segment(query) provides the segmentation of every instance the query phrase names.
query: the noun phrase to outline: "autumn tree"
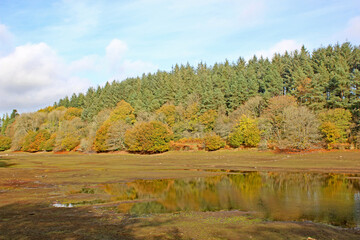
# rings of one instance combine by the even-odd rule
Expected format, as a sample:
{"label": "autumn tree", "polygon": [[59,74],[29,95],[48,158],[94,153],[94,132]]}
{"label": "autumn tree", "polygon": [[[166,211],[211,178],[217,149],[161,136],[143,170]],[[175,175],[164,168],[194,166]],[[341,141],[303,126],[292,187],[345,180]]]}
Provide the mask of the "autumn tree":
{"label": "autumn tree", "polygon": [[159,153],[163,152],[168,151],[170,147],[169,144],[173,137],[171,130],[167,126],[162,123],[158,121],[153,121],[146,123],[141,123],[137,125],[132,129],[128,130],[125,134],[125,144],[130,152],[149,153]]}
{"label": "autumn tree", "polygon": [[50,133],[46,130],[42,130],[35,132],[31,131],[25,136],[23,144],[21,150],[24,151],[31,152],[35,152],[39,151],[46,150],[45,147],[46,142],[48,141],[50,137]]}
{"label": "autumn tree", "polygon": [[11,147],[11,142],[12,142],[10,137],[5,136],[1,136],[0,134],[0,151],[4,151],[10,149]]}
{"label": "autumn tree", "polygon": [[[337,142],[342,143],[344,143],[348,141],[348,137],[350,133],[350,127],[352,116],[351,112],[348,110],[341,108],[338,108],[334,109],[326,110],[318,114],[318,116],[322,124],[329,122],[333,124],[336,128],[336,130],[340,136],[338,137],[340,138],[335,138],[335,142],[331,142],[333,143]],[[329,130],[329,124],[327,124],[326,123],[327,127]],[[332,137],[333,139],[335,135]]]}
{"label": "autumn tree", "polygon": [[214,129],[216,121],[216,119],[218,116],[218,115],[217,111],[210,109],[212,110],[208,110],[199,116],[199,120],[205,127],[205,131],[212,131]]}
{"label": "autumn tree", "polygon": [[125,141],[125,135],[126,131],[132,128],[132,125],[127,123],[123,120],[119,120],[114,122],[110,125],[110,126],[107,133],[106,145],[109,151],[113,151],[126,150]]}
{"label": "autumn tree", "polygon": [[214,133],[209,133],[204,137],[204,141],[205,149],[209,151],[214,151],[219,149],[225,146],[225,141],[219,136]]}
{"label": "autumn tree", "polygon": [[173,127],[175,123],[176,119],[176,108],[174,105],[166,104],[161,107],[161,108],[156,111],[157,117],[158,119],[167,124],[171,127]]}
{"label": "autumn tree", "polygon": [[115,139],[108,139],[111,137],[117,136],[116,135],[113,127],[112,129],[112,133],[109,132],[110,129],[112,125],[116,122],[121,121],[125,124],[130,125],[128,124],[133,124],[135,121],[134,109],[132,108],[130,104],[123,100],[118,103],[116,107],[110,114],[108,118],[99,128],[96,133],[95,139],[93,144],[95,151],[100,152],[102,152],[109,151],[110,145],[109,147],[108,143],[118,141]]}
{"label": "autumn tree", "polygon": [[82,138],[85,134],[85,126],[84,122],[82,122],[80,118],[76,117],[71,120],[66,120],[62,121],[57,132],[56,133],[56,142],[54,150],[59,151],[71,151],[80,144],[81,137]]}
{"label": "autumn tree", "polygon": [[325,140],[328,149],[332,149],[334,144],[336,144],[339,140],[341,137],[339,130],[334,123],[327,121],[325,122],[323,122],[320,126],[320,130],[324,140]]}
{"label": "autumn tree", "polygon": [[82,113],[83,110],[78,108],[72,107],[71,107],[67,109],[64,115],[64,119],[67,120],[71,120],[76,117],[81,117]]}
{"label": "autumn tree", "polygon": [[39,130],[41,125],[46,121],[47,117],[47,113],[40,112],[37,112],[33,113],[26,113],[22,114],[15,118],[14,133],[14,135],[12,139],[12,148],[15,150],[20,150],[24,141],[25,136],[30,132],[35,132]]}
{"label": "autumn tree", "polygon": [[229,136],[228,139],[230,146],[237,148],[241,146],[250,147],[256,147],[259,143],[261,138],[260,137],[260,131],[257,125],[256,120],[243,115],[240,119],[236,126],[232,129],[232,131]]}
{"label": "autumn tree", "polygon": [[290,106],[285,108],[283,112],[283,122],[282,127],[281,136],[278,136],[277,141],[278,147],[282,149],[288,148],[293,149],[300,149],[298,150],[308,149],[314,147],[319,141],[319,134],[318,129],[319,123],[316,117],[307,107],[303,106],[298,107]]}
{"label": "autumn tree", "polygon": [[270,142],[274,143],[279,149],[284,149],[288,148],[293,149],[305,149],[310,147],[317,143],[318,137],[318,121],[313,113],[305,107],[298,107],[294,97],[282,96],[278,97],[275,97],[269,100],[268,108],[264,111],[264,116],[268,122]]}

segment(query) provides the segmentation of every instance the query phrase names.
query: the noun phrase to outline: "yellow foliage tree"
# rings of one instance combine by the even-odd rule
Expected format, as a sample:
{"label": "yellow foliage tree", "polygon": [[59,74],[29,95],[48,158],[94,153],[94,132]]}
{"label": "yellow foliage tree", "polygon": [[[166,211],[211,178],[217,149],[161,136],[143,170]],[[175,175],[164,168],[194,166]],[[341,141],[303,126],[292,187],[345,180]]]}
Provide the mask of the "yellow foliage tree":
{"label": "yellow foliage tree", "polygon": [[219,136],[214,133],[210,133],[212,134],[207,134],[204,139],[205,149],[209,151],[214,151],[219,149],[225,146],[225,141]]}
{"label": "yellow foliage tree", "polygon": [[164,105],[159,109],[156,111],[156,115],[157,113],[158,117],[162,117],[163,115],[165,123],[169,125],[171,127],[173,127],[175,123],[176,117],[176,108],[174,105],[170,105],[166,104],[167,105]]}
{"label": "yellow foliage tree", "polygon": [[75,118],[76,117],[81,117],[81,115],[83,111],[83,110],[78,108],[72,107],[71,107],[67,109],[65,113],[64,118],[66,120],[71,120]]}
{"label": "yellow foliage tree", "polygon": [[104,152],[109,150],[108,137],[109,139],[109,130],[112,125],[116,122],[117,122],[121,120],[125,122],[127,124],[133,124],[135,123],[135,119],[134,108],[132,108],[130,104],[123,100],[118,103],[116,108],[110,113],[109,117],[99,128],[96,133],[95,139],[93,145],[94,150],[98,152]]}
{"label": "yellow foliage tree", "polygon": [[261,138],[260,135],[260,131],[257,125],[257,124],[256,120],[243,115],[236,126],[233,129],[231,133],[228,138],[229,142],[231,146],[236,148],[241,146],[242,145],[248,147],[256,147],[259,143]]}
{"label": "yellow foliage tree", "polygon": [[125,135],[125,143],[127,147],[130,152],[149,153],[158,153],[168,151],[171,145],[169,144],[173,137],[171,130],[167,126],[162,123],[158,121],[151,121],[153,122],[142,123],[137,125],[132,129],[128,130]]}
{"label": "yellow foliage tree", "polygon": [[205,131],[212,131],[214,128],[217,116],[218,116],[218,114],[216,110],[208,110],[201,115],[200,114],[199,120],[205,127]]}

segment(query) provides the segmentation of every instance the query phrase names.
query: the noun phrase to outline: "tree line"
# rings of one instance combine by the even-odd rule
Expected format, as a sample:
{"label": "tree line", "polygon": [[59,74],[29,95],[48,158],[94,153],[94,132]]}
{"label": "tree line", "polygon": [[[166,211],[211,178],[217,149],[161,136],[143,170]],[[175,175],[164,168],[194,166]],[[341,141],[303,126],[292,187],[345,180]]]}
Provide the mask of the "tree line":
{"label": "tree line", "polygon": [[196,68],[188,64],[179,66],[175,65],[170,72],[162,71],[135,78],[129,78],[120,82],[114,81],[96,89],[90,87],[87,92],[66,97],[51,106],[33,113],[5,115],[1,120],[0,151],[9,148],[26,151],[95,151],[100,152],[126,150],[133,152],[162,152],[171,149],[199,149],[216,150],[222,147],[252,147],[285,149],[332,148],[351,148],[360,147],[360,48],[347,42],[340,45],[322,47],[310,52],[303,46],[300,51],[275,55],[271,60],[254,57],[248,61],[241,58],[231,64],[227,61],[209,66],[200,62]]}

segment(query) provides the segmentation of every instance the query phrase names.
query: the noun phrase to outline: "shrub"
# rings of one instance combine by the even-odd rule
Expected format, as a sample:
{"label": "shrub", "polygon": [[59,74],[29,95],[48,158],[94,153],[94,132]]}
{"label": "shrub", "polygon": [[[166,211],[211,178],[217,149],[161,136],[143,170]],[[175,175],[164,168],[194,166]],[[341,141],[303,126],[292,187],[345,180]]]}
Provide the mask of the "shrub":
{"label": "shrub", "polygon": [[153,122],[142,123],[137,125],[132,129],[128,130],[125,134],[125,144],[130,152],[149,153],[158,153],[168,151],[170,147],[169,144],[173,137],[172,133],[168,127],[162,123],[157,121],[151,121]]}
{"label": "shrub", "polygon": [[11,147],[11,142],[12,144],[11,138],[4,136],[0,136],[0,151],[4,151],[10,149]]}
{"label": "shrub", "polygon": [[[199,138],[183,138],[173,142],[172,140],[170,143],[171,150],[182,151],[196,150],[200,150],[198,146],[199,145],[203,145],[204,141],[203,139]],[[202,148],[203,150],[203,147],[199,147]]]}
{"label": "shrub", "polygon": [[204,139],[205,149],[209,151],[214,151],[219,149],[225,146],[225,141],[219,136],[214,133],[206,135]]}
{"label": "shrub", "polygon": [[238,124],[234,127],[231,134],[229,135],[228,139],[230,146],[235,148],[239,147],[243,145],[247,147],[256,147],[259,143],[261,138],[260,137],[260,131],[255,120],[244,115],[240,118],[240,119]]}

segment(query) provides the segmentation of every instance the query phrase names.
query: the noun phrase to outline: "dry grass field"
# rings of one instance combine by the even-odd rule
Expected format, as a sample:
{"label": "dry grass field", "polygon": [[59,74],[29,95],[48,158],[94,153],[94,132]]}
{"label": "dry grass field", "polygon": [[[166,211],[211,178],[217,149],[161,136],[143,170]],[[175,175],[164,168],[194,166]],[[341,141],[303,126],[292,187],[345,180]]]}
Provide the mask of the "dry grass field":
{"label": "dry grass field", "polygon": [[[155,155],[136,155],[124,153],[92,154],[68,153],[70,154],[6,152],[0,153],[0,239],[306,239],[310,237],[316,239],[360,239],[360,232],[355,229],[346,229],[318,223],[304,222],[269,221],[251,213],[234,210],[213,212],[181,212],[154,214],[135,216],[118,212],[114,204],[97,200],[104,199],[100,192],[95,191],[100,184],[128,182],[140,179],[171,179],[191,177],[212,176],[239,171],[277,171],[355,173],[360,174],[360,151],[338,151],[289,154],[285,153],[261,152],[254,150],[245,150],[233,151],[225,150],[215,152],[171,152]],[[56,208],[51,205],[55,203],[85,203],[72,208]]]}

